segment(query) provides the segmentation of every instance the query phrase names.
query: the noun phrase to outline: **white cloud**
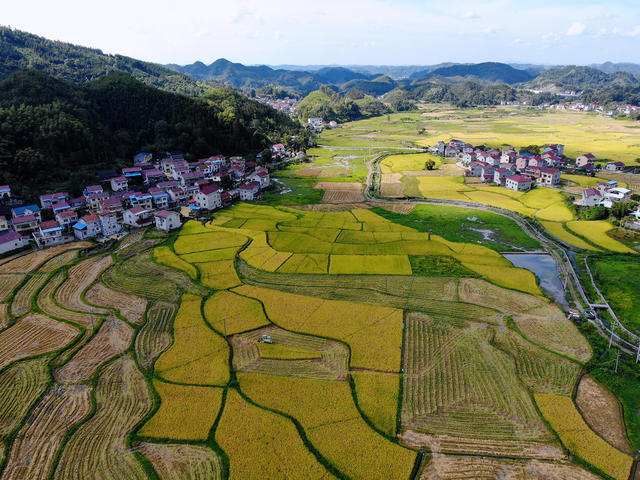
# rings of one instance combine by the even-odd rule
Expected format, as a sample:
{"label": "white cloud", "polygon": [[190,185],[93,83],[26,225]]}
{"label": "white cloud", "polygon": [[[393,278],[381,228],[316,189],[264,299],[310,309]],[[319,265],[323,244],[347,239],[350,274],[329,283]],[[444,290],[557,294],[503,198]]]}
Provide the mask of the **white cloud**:
{"label": "white cloud", "polygon": [[634,37],[639,36],[640,36],[640,25],[638,25],[630,32],[630,36]]}
{"label": "white cloud", "polygon": [[585,31],[587,27],[585,24],[577,22],[573,22],[575,23],[572,23],[568,30],[566,34],[569,36],[574,36],[581,35]]}
{"label": "white cloud", "polygon": [[463,18],[468,19],[479,19],[480,17],[480,15],[475,12],[471,11],[466,11],[462,16]]}
{"label": "white cloud", "polygon": [[495,32],[494,28],[489,26],[488,26],[483,29],[483,33],[487,34],[491,34]]}

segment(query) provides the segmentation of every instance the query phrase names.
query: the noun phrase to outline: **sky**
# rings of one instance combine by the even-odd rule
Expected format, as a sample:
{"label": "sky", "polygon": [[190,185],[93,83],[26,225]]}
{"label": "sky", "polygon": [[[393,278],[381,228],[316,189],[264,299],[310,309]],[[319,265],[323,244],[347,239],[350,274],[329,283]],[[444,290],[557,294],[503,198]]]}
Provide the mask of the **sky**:
{"label": "sky", "polygon": [[86,0],[33,0],[17,2],[4,1],[0,13],[0,24],[27,31],[51,39],[69,42],[159,63],[187,64],[198,60],[208,64],[220,57],[247,64],[284,64],[307,65],[335,64],[374,65],[426,65],[444,62],[472,62],[494,61],[545,64],[589,64],[607,61],[640,63],[640,0],[490,0],[484,1],[424,0],[324,0],[311,2],[303,0],[111,0],[97,4]]}

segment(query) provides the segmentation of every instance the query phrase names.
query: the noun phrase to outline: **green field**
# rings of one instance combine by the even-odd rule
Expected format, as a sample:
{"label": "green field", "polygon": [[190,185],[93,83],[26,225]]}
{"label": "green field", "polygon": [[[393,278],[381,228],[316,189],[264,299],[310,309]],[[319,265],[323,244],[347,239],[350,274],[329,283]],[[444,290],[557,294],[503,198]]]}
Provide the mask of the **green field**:
{"label": "green field", "polygon": [[631,256],[612,255],[612,256],[593,257],[589,262],[597,284],[603,294],[622,322],[635,331],[640,330],[640,260]]}

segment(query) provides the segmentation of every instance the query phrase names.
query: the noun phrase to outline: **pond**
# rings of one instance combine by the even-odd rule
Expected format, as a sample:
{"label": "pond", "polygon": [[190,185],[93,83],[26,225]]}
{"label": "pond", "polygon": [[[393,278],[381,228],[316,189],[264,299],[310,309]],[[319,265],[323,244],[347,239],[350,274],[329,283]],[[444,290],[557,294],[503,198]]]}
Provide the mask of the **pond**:
{"label": "pond", "polygon": [[515,267],[524,268],[534,273],[538,279],[541,288],[545,294],[554,300],[554,302],[564,307],[568,307],[564,287],[559,275],[557,264],[551,256],[546,254],[504,254],[503,256],[509,260]]}

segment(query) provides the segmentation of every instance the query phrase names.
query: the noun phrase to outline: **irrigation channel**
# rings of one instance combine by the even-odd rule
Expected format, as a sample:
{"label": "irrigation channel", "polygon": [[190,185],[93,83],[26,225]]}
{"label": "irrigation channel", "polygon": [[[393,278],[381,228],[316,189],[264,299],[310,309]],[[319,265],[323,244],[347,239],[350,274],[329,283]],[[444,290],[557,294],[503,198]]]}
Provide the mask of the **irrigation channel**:
{"label": "irrigation channel", "polygon": [[[374,154],[367,162],[368,171],[365,183],[364,194],[366,201],[373,203],[394,203],[440,205],[454,206],[485,211],[497,214],[512,220],[523,229],[525,233],[539,241],[548,256],[556,262],[559,281],[563,284],[567,302],[565,306],[572,305],[595,326],[600,335],[608,339],[611,345],[615,346],[625,353],[635,356],[636,362],[640,362],[640,337],[623,326],[604,297],[596,286],[588,266],[586,268],[596,292],[601,298],[596,302],[590,301],[576,272],[572,255],[576,247],[569,245],[546,231],[536,220],[506,209],[467,201],[417,197],[394,198],[380,196],[380,161],[390,154],[387,150]],[[589,313],[599,309],[606,309],[614,320],[610,323],[596,315],[591,319]]]}

